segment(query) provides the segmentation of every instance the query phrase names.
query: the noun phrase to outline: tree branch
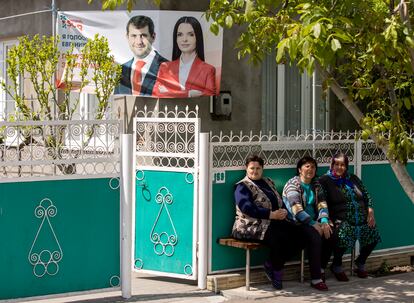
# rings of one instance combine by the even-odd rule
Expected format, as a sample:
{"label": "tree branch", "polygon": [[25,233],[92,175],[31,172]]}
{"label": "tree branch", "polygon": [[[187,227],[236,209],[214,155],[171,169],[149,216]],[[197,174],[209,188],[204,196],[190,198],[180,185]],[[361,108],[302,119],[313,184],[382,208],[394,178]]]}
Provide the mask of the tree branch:
{"label": "tree branch", "polygon": [[[317,70],[320,74],[324,80],[330,79],[330,87],[334,93],[339,99],[342,103],[349,111],[360,126],[361,122],[364,115],[349,96],[334,78],[321,66],[317,60],[315,60],[315,66]],[[392,169],[398,181],[401,185],[404,191],[407,195],[414,205],[414,182],[409,173],[406,166],[400,162],[394,160],[388,159],[390,163]],[[370,136],[377,146],[380,147],[384,154],[387,155],[388,150],[388,146],[381,143],[377,135],[373,134]],[[395,93],[394,91],[394,96],[396,101]],[[390,96],[392,93],[390,91]]]}
{"label": "tree branch", "polygon": [[[399,10],[399,14],[402,22],[406,24],[410,34],[412,33],[412,29],[409,17],[408,5],[407,4],[404,0],[401,0],[395,11]],[[411,58],[410,62],[411,64],[412,70],[414,73],[414,50],[412,47],[408,46],[408,51]]]}
{"label": "tree branch", "polygon": [[322,67],[316,59],[315,61],[315,66],[317,70],[320,74],[323,79],[326,80],[330,79],[330,88],[355,119],[359,125],[361,125],[361,121],[364,116],[361,110],[360,110],[349,96],[334,78],[323,68]]}
{"label": "tree branch", "polygon": [[403,164],[399,162],[390,160],[390,164],[393,171],[396,176],[397,179],[401,185],[408,197],[412,202],[414,205],[414,182],[408,172],[407,167]]}

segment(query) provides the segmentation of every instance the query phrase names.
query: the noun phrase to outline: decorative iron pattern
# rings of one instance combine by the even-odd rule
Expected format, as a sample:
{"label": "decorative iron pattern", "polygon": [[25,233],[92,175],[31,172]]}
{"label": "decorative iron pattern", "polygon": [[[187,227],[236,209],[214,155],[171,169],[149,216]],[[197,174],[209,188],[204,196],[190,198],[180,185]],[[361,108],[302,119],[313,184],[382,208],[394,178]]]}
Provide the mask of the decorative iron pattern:
{"label": "decorative iron pattern", "polygon": [[116,275],[115,275],[111,277],[109,281],[110,286],[113,287],[119,287],[120,285],[120,277]]}
{"label": "decorative iron pattern", "polygon": [[143,111],[139,111],[135,119],[136,149],[136,164],[140,169],[161,168],[167,169],[182,170],[194,169],[197,165],[198,141],[199,128],[198,107],[194,111],[190,111],[187,106],[184,111],[179,111],[177,106],[173,112],[166,107],[161,112],[157,109],[148,112],[146,106]]}
{"label": "decorative iron pattern", "polygon": [[[14,112],[8,113],[0,112],[0,121],[55,121],[59,121],[94,120],[97,115],[97,112],[86,112],[84,107],[82,107],[79,112],[75,112],[71,114],[70,119],[68,119],[68,115],[65,113],[56,114],[58,113],[43,114],[36,112],[32,112],[28,114],[24,114],[21,112]],[[111,111],[109,106],[107,111],[102,115],[102,120],[115,120],[119,118],[117,113]],[[33,106],[35,107],[40,105],[37,103],[37,99],[31,99],[28,101],[34,101]],[[13,100],[9,100],[13,103],[16,102]]]}
{"label": "decorative iron pattern", "polygon": [[366,142],[362,142],[362,145],[361,158],[364,163],[368,163],[383,162],[387,161],[387,159],[385,153],[372,141],[364,141]]}
{"label": "decorative iron pattern", "polygon": [[[49,218],[55,217],[57,213],[57,209],[49,198],[44,198],[35,209],[35,216],[42,220],[36,234],[35,238],[30,249],[28,257],[29,261],[33,266],[33,273],[36,277],[40,278],[46,275],[55,276],[59,270],[59,263],[63,257],[63,252],[53,227]],[[48,240],[48,244],[47,247],[42,247],[45,243],[38,243],[39,238]]]}
{"label": "decorative iron pattern", "polygon": [[[256,135],[252,133],[245,134],[241,133],[237,134],[230,133],[229,135],[211,135],[210,146],[212,167],[214,172],[222,171],[224,169],[239,169],[244,167],[246,157],[251,154],[258,154],[263,158],[267,167],[294,167],[299,159],[305,155],[311,155],[321,164],[326,164],[330,163],[332,155],[340,151],[344,152],[348,155],[350,162],[354,161],[355,148],[357,133],[340,133],[328,132],[330,133],[319,132],[315,134],[309,133],[284,136],[260,133]],[[220,184],[221,180],[215,180]]]}
{"label": "decorative iron pattern", "polygon": [[[156,219],[151,230],[150,237],[151,242],[154,244],[154,250],[155,254],[159,255],[165,255],[169,257],[173,255],[175,250],[175,246],[178,241],[178,236],[168,208],[173,202],[173,196],[170,192],[167,187],[161,187],[158,192],[155,198],[156,203],[160,204],[160,208]],[[167,216],[167,221],[170,225],[172,233],[166,231],[158,232],[157,229],[164,228],[164,226],[160,227],[157,227],[158,224],[161,225],[161,216]]]}
{"label": "decorative iron pattern", "polygon": [[142,259],[140,258],[136,258],[134,263],[134,267],[139,270],[143,269],[144,265],[144,263]]}
{"label": "decorative iron pattern", "polygon": [[55,177],[69,175],[109,175],[119,174],[120,167],[119,162],[120,151],[119,140],[121,127],[119,120],[58,120],[54,121],[18,121],[14,122],[0,121],[0,173],[3,178]]}
{"label": "decorative iron pattern", "polygon": [[190,264],[186,264],[184,267],[184,274],[188,276],[191,276],[193,273],[193,269],[191,265]]}

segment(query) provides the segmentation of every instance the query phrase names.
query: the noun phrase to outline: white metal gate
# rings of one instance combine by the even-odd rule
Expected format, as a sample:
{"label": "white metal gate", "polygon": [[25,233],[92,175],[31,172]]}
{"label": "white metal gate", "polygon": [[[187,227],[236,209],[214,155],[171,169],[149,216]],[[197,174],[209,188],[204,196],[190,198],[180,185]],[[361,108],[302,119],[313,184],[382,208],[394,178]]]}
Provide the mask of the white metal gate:
{"label": "white metal gate", "polygon": [[136,171],[135,177],[136,187],[135,224],[135,248],[134,253],[135,269],[162,275],[191,279],[197,279],[197,249],[198,195],[199,127],[198,108],[194,111],[178,111],[177,107],[172,112],[166,108],[161,111],[140,111],[134,119],[134,124]]}

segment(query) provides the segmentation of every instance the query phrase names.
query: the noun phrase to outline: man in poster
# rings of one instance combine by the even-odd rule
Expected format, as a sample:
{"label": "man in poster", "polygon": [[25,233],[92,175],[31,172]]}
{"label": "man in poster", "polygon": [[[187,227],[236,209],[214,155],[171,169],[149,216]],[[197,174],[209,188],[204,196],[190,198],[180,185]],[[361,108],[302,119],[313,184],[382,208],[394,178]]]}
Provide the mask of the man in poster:
{"label": "man in poster", "polygon": [[154,29],[154,24],[151,18],[141,15],[132,17],[128,22],[126,27],[128,44],[134,56],[132,59],[122,65],[122,74],[120,83],[115,89],[114,94],[152,96],[153,92],[153,88],[156,81],[160,63],[168,61],[152,48],[152,43],[154,42],[156,35]]}

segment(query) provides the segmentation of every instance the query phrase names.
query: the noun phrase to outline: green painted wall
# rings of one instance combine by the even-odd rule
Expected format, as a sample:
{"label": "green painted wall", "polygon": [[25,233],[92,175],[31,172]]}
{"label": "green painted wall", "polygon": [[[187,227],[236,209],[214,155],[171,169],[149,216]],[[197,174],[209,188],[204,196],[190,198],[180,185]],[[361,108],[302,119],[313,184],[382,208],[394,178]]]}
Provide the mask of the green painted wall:
{"label": "green painted wall", "polygon": [[[120,247],[119,232],[120,220],[120,194],[119,189],[114,190],[109,187],[109,179],[62,180],[10,183],[0,183],[0,299],[5,299],[61,293],[104,288],[110,287],[110,279],[114,276],[120,277]],[[32,252],[40,252],[44,250],[59,250],[53,234],[53,230],[63,253],[61,260],[48,266],[50,273],[55,275],[44,274],[42,278],[36,277],[33,272],[34,266],[29,261],[28,257],[41,223],[42,219],[35,217],[35,209],[44,198],[50,199],[56,208],[55,216],[49,217],[52,229],[45,219]],[[44,263],[49,262],[46,251],[41,256]],[[35,271],[42,275],[42,265],[38,264]],[[112,282],[117,285],[120,278],[116,278]],[[51,205],[43,201],[43,206]],[[112,184],[119,184],[118,179]]]}
{"label": "green painted wall", "polygon": [[[169,273],[192,275],[193,258],[192,257],[193,250],[192,246],[193,242],[193,203],[194,187],[192,174],[181,172],[145,171],[143,176],[142,171],[138,171],[137,176],[141,180],[137,180],[136,195],[136,214],[135,267],[147,270],[151,270]],[[161,198],[170,195],[170,204],[156,203],[158,192]],[[161,236],[159,245],[153,244],[156,240],[153,236],[153,243],[150,236],[156,233]],[[177,241],[171,237],[169,242],[169,236],[177,235]]]}
{"label": "green painted wall", "polygon": [[[375,214],[377,225],[381,233],[382,241],[377,247],[377,249],[388,248],[403,246],[414,245],[414,235],[411,223],[414,217],[414,205],[405,194],[390,167],[388,164],[378,164],[374,165],[364,165],[362,169],[362,177],[364,184],[367,188],[373,199],[374,203]],[[409,164],[408,168],[410,175],[414,177],[414,164]]]}

